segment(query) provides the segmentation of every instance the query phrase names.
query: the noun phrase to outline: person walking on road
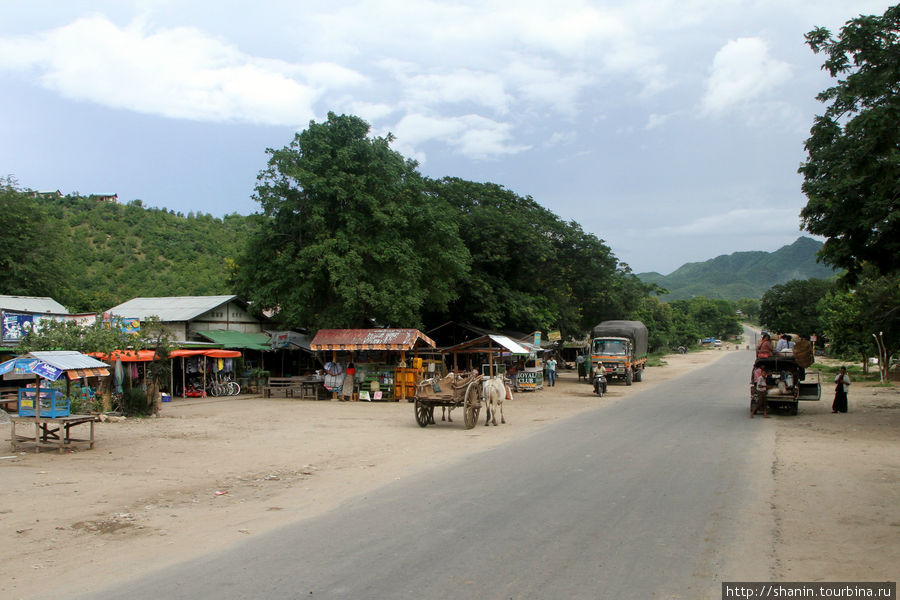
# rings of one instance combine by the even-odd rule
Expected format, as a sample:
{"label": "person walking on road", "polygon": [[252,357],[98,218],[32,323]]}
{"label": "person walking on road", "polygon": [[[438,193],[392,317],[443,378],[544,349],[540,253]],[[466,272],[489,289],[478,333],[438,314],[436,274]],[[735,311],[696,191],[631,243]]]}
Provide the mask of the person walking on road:
{"label": "person walking on road", "polygon": [[835,376],[835,395],[832,407],[833,413],[848,413],[848,397],[849,387],[851,383],[850,378],[846,371],[846,367],[841,366],[839,374]]}

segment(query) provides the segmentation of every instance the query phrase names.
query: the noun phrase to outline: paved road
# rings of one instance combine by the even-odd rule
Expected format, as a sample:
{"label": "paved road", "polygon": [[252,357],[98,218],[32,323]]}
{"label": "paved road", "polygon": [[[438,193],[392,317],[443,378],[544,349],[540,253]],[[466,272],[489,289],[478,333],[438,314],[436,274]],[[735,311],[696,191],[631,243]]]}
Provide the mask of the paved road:
{"label": "paved road", "polygon": [[714,364],[644,392],[637,382],[620,401],[546,428],[532,436],[470,458],[463,463],[408,478],[350,502],[331,514],[288,526],[230,549],[91,596],[97,598],[161,599],[306,598],[395,599],[718,598],[721,580],[766,580],[772,527],[766,500],[771,484],[774,420],[747,419],[748,351],[733,351]]}

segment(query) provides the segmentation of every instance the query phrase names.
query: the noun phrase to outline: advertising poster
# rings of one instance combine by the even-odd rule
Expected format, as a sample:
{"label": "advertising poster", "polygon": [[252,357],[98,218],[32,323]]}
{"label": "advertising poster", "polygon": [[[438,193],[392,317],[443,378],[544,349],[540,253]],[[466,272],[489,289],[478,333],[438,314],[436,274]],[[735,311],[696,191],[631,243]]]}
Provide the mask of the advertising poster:
{"label": "advertising poster", "polygon": [[34,328],[34,315],[30,314],[9,312],[5,311],[2,314],[2,341],[7,342],[17,342],[23,339],[26,334]]}

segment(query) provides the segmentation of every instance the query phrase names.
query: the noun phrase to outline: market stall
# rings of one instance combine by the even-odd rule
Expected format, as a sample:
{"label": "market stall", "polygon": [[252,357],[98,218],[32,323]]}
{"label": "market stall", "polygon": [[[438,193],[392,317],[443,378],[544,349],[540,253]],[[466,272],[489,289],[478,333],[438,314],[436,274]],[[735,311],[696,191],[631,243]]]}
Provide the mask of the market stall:
{"label": "market stall", "polygon": [[[43,447],[57,448],[61,454],[65,446],[73,442],[89,442],[89,448],[93,448],[95,415],[71,415],[69,409],[70,385],[73,380],[91,377],[109,377],[108,364],[76,351],[35,351],[0,364],[0,374],[5,380],[34,381],[18,389],[17,398],[18,414],[10,417],[11,427],[10,441],[14,452],[24,444],[34,444],[35,453]],[[86,439],[71,438],[71,428],[86,423],[90,424],[90,437]],[[66,389],[65,393],[41,381],[55,382],[65,377]],[[16,428],[20,425],[33,425],[34,436],[19,434]]]}
{"label": "market stall", "polygon": [[[505,375],[509,373],[512,384],[518,389],[536,389],[543,384],[539,367],[527,367],[529,360],[534,361],[534,352],[521,343],[517,342],[506,336],[490,334],[443,349],[442,353],[452,356],[453,370],[459,373],[460,369],[470,371],[476,369],[486,376]],[[465,358],[465,366],[460,366],[460,354]]]}
{"label": "market stall", "polygon": [[[214,378],[234,380],[236,378],[234,360],[242,356],[241,352],[234,350],[208,349],[177,349],[169,351],[170,369],[169,393],[179,397],[205,396],[210,383]],[[158,358],[154,350],[116,350],[109,354],[94,354],[116,365],[116,371],[128,369],[129,376],[133,379],[146,379],[146,364]]]}
{"label": "market stall", "polygon": [[[343,390],[348,366],[353,365],[353,384],[356,396],[350,397],[366,400],[392,400],[396,401],[414,397],[415,386],[423,371],[423,360],[417,356],[419,348],[434,348],[435,344],[427,335],[415,329],[326,329],[318,331],[310,344],[311,350],[323,353],[326,374],[324,384],[336,400],[339,390]],[[414,354],[408,362],[408,353]]]}

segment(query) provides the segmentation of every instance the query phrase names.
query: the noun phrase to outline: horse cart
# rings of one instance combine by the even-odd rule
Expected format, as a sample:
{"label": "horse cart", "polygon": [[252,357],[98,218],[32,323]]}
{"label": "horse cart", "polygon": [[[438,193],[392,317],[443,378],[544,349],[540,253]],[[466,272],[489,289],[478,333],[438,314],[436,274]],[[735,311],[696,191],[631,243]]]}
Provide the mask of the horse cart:
{"label": "horse cart", "polygon": [[464,421],[466,429],[471,429],[476,425],[482,405],[482,381],[485,377],[476,371],[465,373],[452,373],[440,378],[436,377],[424,380],[416,385],[416,394],[414,400],[416,422],[422,427],[435,423],[434,418],[434,411],[436,407],[450,409],[462,407],[464,411]]}

